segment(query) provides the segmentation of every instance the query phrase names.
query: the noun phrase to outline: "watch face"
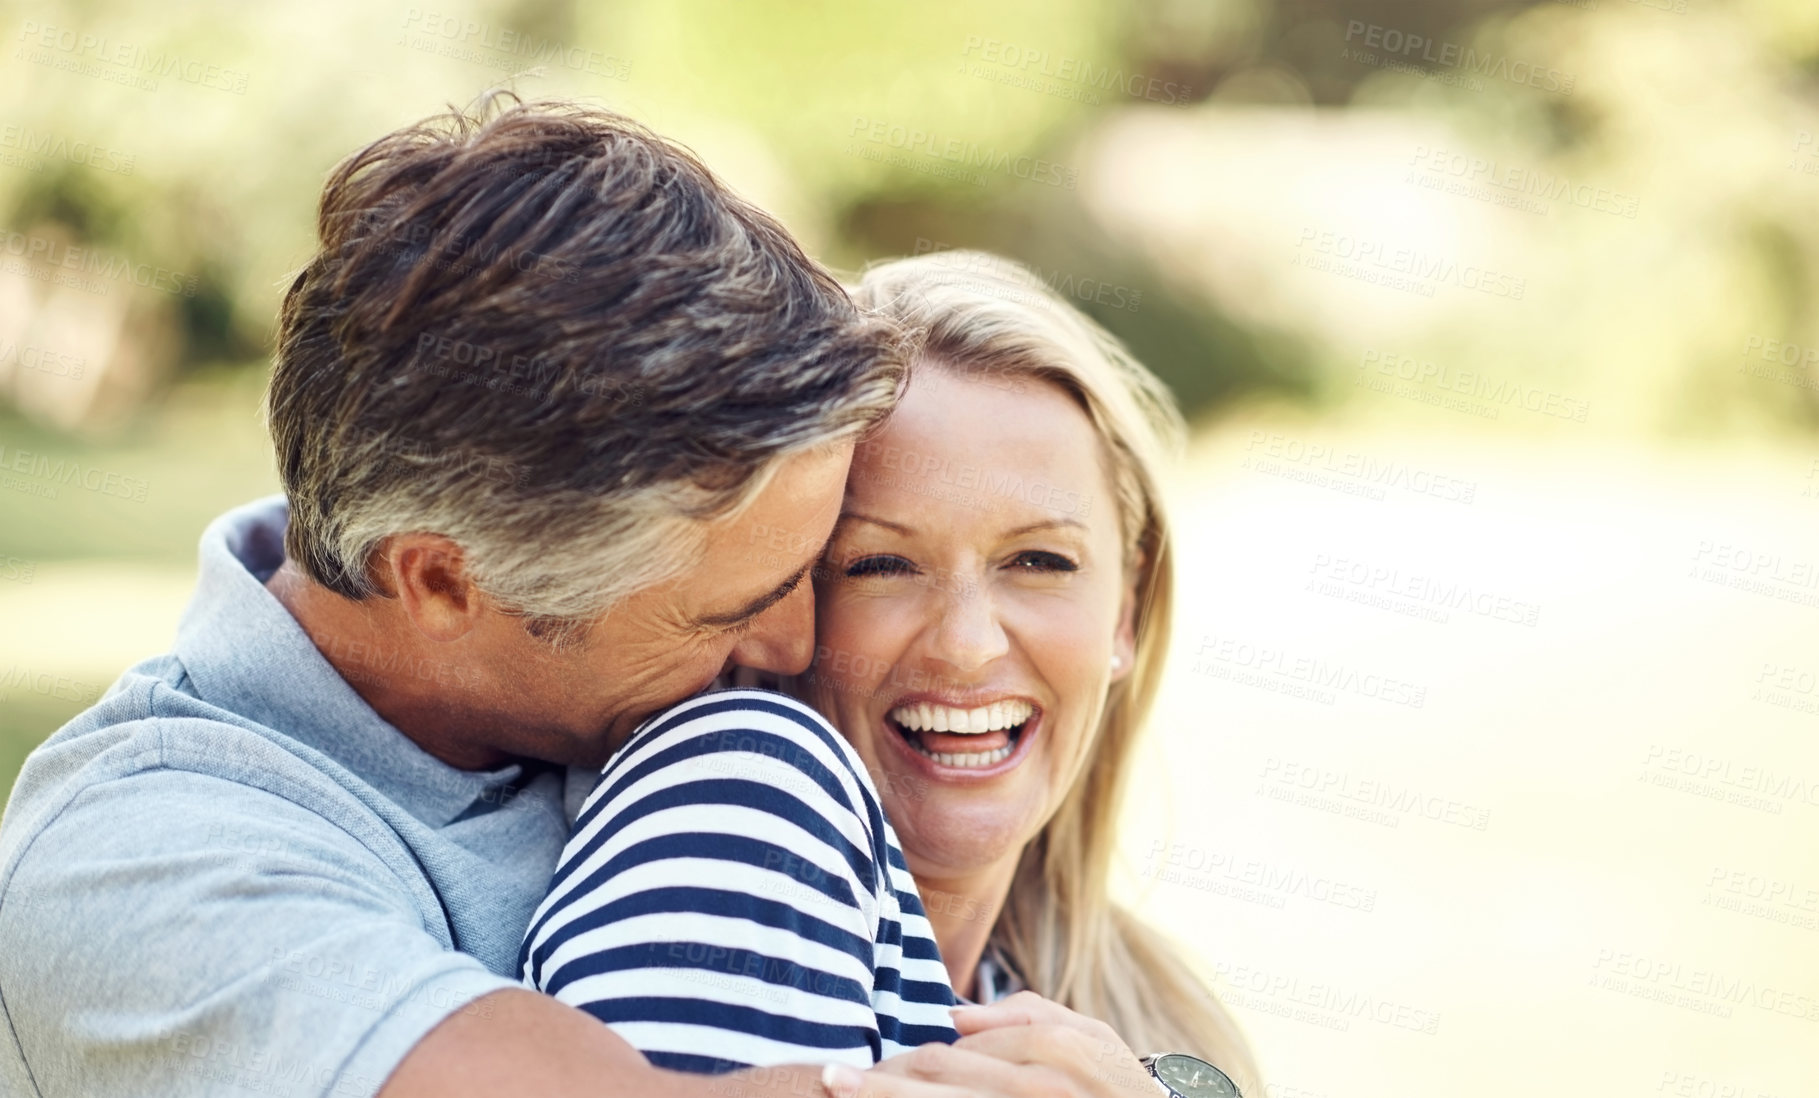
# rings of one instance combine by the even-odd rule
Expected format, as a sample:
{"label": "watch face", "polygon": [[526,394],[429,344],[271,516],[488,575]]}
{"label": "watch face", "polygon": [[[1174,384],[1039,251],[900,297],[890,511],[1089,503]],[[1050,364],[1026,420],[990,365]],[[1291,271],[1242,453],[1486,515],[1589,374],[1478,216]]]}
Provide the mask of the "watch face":
{"label": "watch face", "polygon": [[1193,1056],[1181,1054],[1170,1054],[1159,1057],[1154,1064],[1155,1076],[1184,1098],[1241,1098],[1238,1088],[1222,1071],[1210,1064]]}

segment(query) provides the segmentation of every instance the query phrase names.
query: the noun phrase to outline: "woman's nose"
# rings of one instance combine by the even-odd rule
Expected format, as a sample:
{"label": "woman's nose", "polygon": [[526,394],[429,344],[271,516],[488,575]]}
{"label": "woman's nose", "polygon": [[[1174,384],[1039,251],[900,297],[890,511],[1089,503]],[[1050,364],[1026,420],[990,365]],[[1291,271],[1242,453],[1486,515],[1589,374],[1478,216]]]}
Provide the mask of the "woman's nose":
{"label": "woman's nose", "polygon": [[941,603],[941,617],[935,633],[935,658],[965,671],[977,670],[1008,652],[1008,641],[991,598],[980,584],[955,584],[954,589],[944,593]]}

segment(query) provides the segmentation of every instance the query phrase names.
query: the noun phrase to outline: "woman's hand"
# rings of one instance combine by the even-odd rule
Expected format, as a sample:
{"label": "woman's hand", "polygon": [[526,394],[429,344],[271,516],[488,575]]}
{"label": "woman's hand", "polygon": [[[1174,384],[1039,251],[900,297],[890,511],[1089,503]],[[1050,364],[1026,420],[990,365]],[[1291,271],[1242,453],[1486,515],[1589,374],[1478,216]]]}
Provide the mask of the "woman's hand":
{"label": "woman's hand", "polygon": [[1164,1092],[1113,1028],[1025,990],[989,1006],[955,1008],[954,1019],[962,1040],[951,1046],[931,1044],[881,1063],[871,1071],[954,1086],[967,1092],[1009,1098],[1151,1098]]}
{"label": "woman's hand", "polygon": [[1081,1014],[1030,991],[1021,991],[991,1005],[960,1007],[953,1010],[954,1024],[963,1037],[956,1047],[1012,1062],[1071,1068],[1070,1076],[1084,1087],[1083,1094],[1149,1098],[1164,1091],[1117,1032],[1106,1023]]}

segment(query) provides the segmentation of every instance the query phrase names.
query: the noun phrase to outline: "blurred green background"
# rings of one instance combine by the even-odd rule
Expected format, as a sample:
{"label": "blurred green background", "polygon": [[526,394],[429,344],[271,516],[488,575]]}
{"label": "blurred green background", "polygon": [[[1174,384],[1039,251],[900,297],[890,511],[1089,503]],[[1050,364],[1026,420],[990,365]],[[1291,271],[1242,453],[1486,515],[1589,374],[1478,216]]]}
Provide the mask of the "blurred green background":
{"label": "blurred green background", "polygon": [[[880,257],[961,245],[1018,257],[1117,334],[1173,386],[1201,429],[1185,525],[1229,538],[1221,514],[1267,526],[1289,515],[1278,501],[1249,504],[1222,479],[1255,429],[1367,444],[1520,484],[1536,546],[1598,536],[1545,511],[1591,482],[1652,500],[1671,534],[1690,500],[1725,500],[1743,479],[1777,483],[1767,506],[1796,556],[1810,541],[1819,396],[1819,7],[1808,0],[1602,0],[1452,3],[1372,0],[981,0],[919,4],[616,0],[128,4],[0,3],[0,230],[0,776],[6,790],[26,753],[132,662],[163,649],[189,589],[195,540],[209,517],[277,486],[257,407],[281,288],[311,251],[316,193],[336,161],[379,134],[505,82],[523,95],[587,96],[685,142],[843,273]],[[1384,1082],[1349,1089],[1295,1061],[1330,1034],[1248,1014],[1281,1078],[1271,1098],[1411,1092]],[[1626,1093],[1679,1092],[1671,1040],[1659,1033],[1658,1054]],[[35,473],[48,460],[99,470],[143,493],[94,490]],[[1383,512],[1360,530],[1397,526],[1414,545],[1445,542],[1445,528]],[[1785,1094],[1815,1083],[1811,1064],[1778,1078]],[[1758,719],[1719,708],[1708,728]],[[1502,1076],[1476,1093],[1529,1093]],[[1623,605],[1641,621],[1659,588]],[[1187,709],[1223,706],[1202,684]],[[1597,513],[1615,497],[1593,495],[1576,514]],[[1810,840],[1794,861],[1819,875]],[[1748,613],[1712,628],[1757,630]],[[1176,928],[1195,934],[1199,897]],[[1807,621],[1784,632],[1802,653]]]}

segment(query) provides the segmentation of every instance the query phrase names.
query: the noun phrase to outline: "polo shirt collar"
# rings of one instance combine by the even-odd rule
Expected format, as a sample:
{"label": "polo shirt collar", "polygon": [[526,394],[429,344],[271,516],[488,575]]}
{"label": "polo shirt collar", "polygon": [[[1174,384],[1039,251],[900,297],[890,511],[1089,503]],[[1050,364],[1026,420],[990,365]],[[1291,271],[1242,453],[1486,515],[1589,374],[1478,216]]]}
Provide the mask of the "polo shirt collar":
{"label": "polo shirt collar", "polygon": [[498,804],[497,789],[523,778],[524,766],[515,762],[492,770],[464,771],[438,760],[377,714],[322,656],[300,624],[263,585],[283,562],[288,505],[281,494],[238,507],[213,521],[201,537],[198,586],[180,622],[174,652],[187,669],[196,697],[323,753],[431,827],[442,828],[468,811],[483,796]]}

